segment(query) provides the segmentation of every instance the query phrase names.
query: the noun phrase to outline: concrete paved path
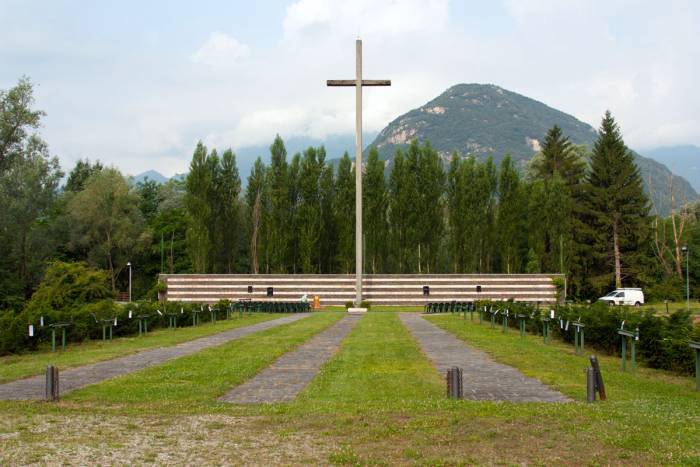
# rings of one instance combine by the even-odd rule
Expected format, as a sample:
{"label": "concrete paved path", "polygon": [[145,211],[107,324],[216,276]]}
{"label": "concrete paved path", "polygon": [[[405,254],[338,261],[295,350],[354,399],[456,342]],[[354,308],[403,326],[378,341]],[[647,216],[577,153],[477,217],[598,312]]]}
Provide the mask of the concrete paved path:
{"label": "concrete paved path", "polygon": [[319,334],[315,336],[295,350],[283,355],[270,366],[259,373],[251,379],[222,396],[220,400],[233,403],[267,403],[291,401],[304,389],[320,370],[324,363],[330,359],[338,350],[342,341],[360,319],[362,315],[349,315]]}
{"label": "concrete paved path", "polygon": [[[223,344],[248,335],[297,321],[311,315],[307,313],[289,315],[284,317],[226,331],[179,344],[174,346],[157,348],[118,358],[75,368],[60,371],[59,378],[60,395],[82,387],[136,371],[174,359],[192,354],[205,349]],[[0,400],[44,399],[45,395],[45,376],[41,375],[0,385]]]}
{"label": "concrete paved path", "polygon": [[448,332],[429,322],[417,313],[400,313],[400,318],[439,373],[445,378],[448,369],[457,366],[463,369],[463,387],[465,399],[522,402],[569,402],[570,399],[533,378],[528,378],[512,367],[495,362],[484,352],[468,347],[464,342]]}

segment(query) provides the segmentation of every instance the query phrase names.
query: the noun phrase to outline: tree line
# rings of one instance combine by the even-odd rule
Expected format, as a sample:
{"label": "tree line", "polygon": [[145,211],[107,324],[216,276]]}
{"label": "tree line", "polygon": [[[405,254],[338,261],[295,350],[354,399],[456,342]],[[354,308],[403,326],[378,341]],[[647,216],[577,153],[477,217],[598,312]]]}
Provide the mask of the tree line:
{"label": "tree line", "polygon": [[[50,261],[83,262],[106,271],[112,291],[127,290],[127,263],[132,265],[135,297],[154,296],[158,273],[354,273],[355,165],[347,153],[331,161],[322,145],[288,156],[283,140],[278,135],[271,144],[269,158],[257,158],[243,188],[233,150],[218,151],[199,143],[194,150],[188,175],[159,184],[149,179],[136,183],[113,167],[104,167],[99,161],[79,160],[66,177],[57,161],[37,132],[44,112],[33,109],[32,83],[24,78],[14,87],[0,93],[0,308],[19,309],[37,287]],[[658,298],[680,299],[683,293],[684,259],[682,246],[689,246],[691,258],[700,254],[700,207],[672,199],[673,214],[660,218],[644,192],[644,183],[613,117],[607,112],[602,120],[597,141],[592,148],[574,146],[556,125],[548,131],[540,151],[529,163],[520,166],[507,156],[498,167],[491,158],[484,160],[458,154],[439,154],[426,142],[413,142],[387,162],[371,147],[363,171],[364,264],[366,273],[565,273],[569,279],[570,295],[590,299],[617,285],[640,286]],[[700,278],[690,272],[693,285]]]}

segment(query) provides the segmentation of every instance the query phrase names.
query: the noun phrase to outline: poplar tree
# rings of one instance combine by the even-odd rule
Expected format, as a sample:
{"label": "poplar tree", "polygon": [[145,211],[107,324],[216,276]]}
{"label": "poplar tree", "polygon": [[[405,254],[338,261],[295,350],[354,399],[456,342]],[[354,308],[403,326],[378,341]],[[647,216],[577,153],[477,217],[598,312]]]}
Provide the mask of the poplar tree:
{"label": "poplar tree", "polygon": [[335,205],[337,197],[333,168],[331,165],[324,165],[322,169],[319,187],[320,191],[320,206],[321,222],[319,271],[323,274],[331,274],[337,272],[336,259],[338,255],[338,227],[336,217]]}
{"label": "poplar tree", "polygon": [[271,221],[269,225],[269,235],[272,248],[270,252],[270,265],[272,273],[283,273],[288,271],[286,261],[290,234],[288,224],[290,213],[289,184],[288,165],[286,160],[287,152],[282,138],[278,134],[270,148],[271,161],[268,170],[268,181],[270,192],[270,211]]}
{"label": "poplar tree", "polygon": [[261,240],[262,235],[261,231],[264,225],[266,200],[265,197],[265,181],[266,167],[259,156],[255,162],[248,179],[246,194],[246,201],[248,212],[250,228],[250,240],[249,244],[250,260],[250,272],[257,275],[260,272]]}
{"label": "poplar tree", "polygon": [[[416,235],[416,239],[419,245],[418,272],[423,273],[435,272],[437,268],[440,248],[444,230],[444,221],[443,202],[445,175],[440,157],[427,141],[419,150],[419,159],[415,173],[416,179],[414,183],[417,197]],[[413,144],[418,144],[415,140]]]}
{"label": "poplar tree", "polygon": [[241,226],[238,209],[238,204],[241,187],[241,181],[233,150],[229,149],[224,152],[220,162],[220,168],[216,186],[219,215],[214,224],[219,232],[217,236],[220,240],[221,263],[222,269],[218,272],[233,273],[238,251]]}
{"label": "poplar tree", "polygon": [[638,266],[639,260],[638,256],[644,249],[644,242],[647,238],[648,232],[649,201],[644,192],[641,177],[633,155],[625,145],[619,127],[608,110],[601,123],[597,140],[594,145],[591,161],[591,168],[586,180],[585,195],[587,213],[591,220],[590,228],[587,232],[592,242],[592,252],[601,269],[601,273],[593,279],[600,288],[612,283],[619,288],[628,274]]}
{"label": "poplar tree", "polygon": [[523,202],[521,182],[519,173],[513,163],[511,156],[507,155],[503,160],[500,167],[498,192],[499,198],[496,227],[500,255],[501,271],[510,274],[520,272],[521,256],[523,252],[521,237],[524,227],[524,214],[527,206]]}
{"label": "poplar tree", "polygon": [[195,273],[208,273],[209,264],[210,238],[208,226],[211,219],[211,209],[210,196],[212,188],[212,174],[207,154],[207,149],[201,141],[196,146],[190,166],[190,170],[186,180],[186,186],[185,205],[188,217],[188,225],[187,234],[188,250],[192,259],[193,268]]}
{"label": "poplar tree", "polygon": [[299,240],[298,255],[302,273],[318,273],[320,259],[319,242],[321,235],[321,218],[319,181],[325,161],[325,151],[323,147],[318,148],[309,147],[303,154],[299,175],[299,193],[298,224]]}
{"label": "poplar tree", "polygon": [[354,272],[355,266],[355,193],[354,172],[352,168],[352,161],[346,151],[339,162],[337,171],[334,210],[337,229],[337,238],[338,242],[337,261],[340,267],[341,272],[347,274]]}
{"label": "poplar tree", "polygon": [[374,274],[387,272],[387,254],[389,230],[387,215],[388,209],[387,188],[384,173],[384,162],[380,159],[376,148],[372,147],[369,152],[366,167],[366,172],[363,178],[363,221],[365,236],[364,242],[367,261],[365,269]]}
{"label": "poplar tree", "polygon": [[300,207],[300,185],[301,157],[301,153],[295,153],[289,165],[289,219],[288,236],[287,266],[290,272],[297,273],[300,267],[299,254],[299,245],[301,222],[299,207]]}

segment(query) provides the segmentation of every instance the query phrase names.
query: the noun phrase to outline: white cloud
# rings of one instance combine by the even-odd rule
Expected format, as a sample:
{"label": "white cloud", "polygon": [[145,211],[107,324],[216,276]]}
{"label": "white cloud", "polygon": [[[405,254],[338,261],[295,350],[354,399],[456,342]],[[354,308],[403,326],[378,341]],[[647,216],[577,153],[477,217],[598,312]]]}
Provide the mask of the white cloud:
{"label": "white cloud", "polygon": [[239,42],[234,38],[222,32],[213,32],[204,44],[192,54],[190,58],[194,62],[216,67],[222,67],[229,66],[249,56],[251,51],[248,46]]}
{"label": "white cloud", "polygon": [[348,35],[366,37],[392,36],[444,27],[448,19],[448,0],[396,0],[379,2],[374,0],[300,0],[287,7],[286,16],[283,21],[285,39],[295,39],[328,33],[335,37]]}

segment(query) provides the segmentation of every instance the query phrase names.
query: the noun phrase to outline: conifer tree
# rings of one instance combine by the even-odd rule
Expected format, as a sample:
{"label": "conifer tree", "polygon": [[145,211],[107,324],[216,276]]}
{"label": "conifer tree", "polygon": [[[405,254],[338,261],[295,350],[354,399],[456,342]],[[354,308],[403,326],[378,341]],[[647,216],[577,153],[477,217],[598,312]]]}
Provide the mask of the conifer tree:
{"label": "conifer tree", "polygon": [[325,274],[331,274],[337,271],[336,263],[338,239],[338,227],[336,223],[335,209],[336,191],[332,165],[323,165],[320,181],[320,205],[321,223],[320,246],[320,273]]}
{"label": "conifer tree", "polygon": [[337,261],[340,267],[340,272],[347,274],[354,272],[355,266],[355,194],[354,171],[352,168],[352,161],[346,151],[339,162],[337,172],[334,209],[337,228],[337,238],[338,242]]}
{"label": "conifer tree", "polygon": [[270,148],[271,159],[268,170],[270,197],[270,213],[269,235],[271,244],[270,261],[271,273],[283,273],[288,271],[286,261],[288,254],[289,236],[290,236],[288,223],[290,214],[289,184],[288,165],[286,159],[287,152],[283,140],[277,134]]}
{"label": "conifer tree", "polygon": [[220,273],[234,273],[234,265],[237,257],[241,227],[238,209],[238,204],[241,187],[241,181],[233,150],[229,149],[224,152],[220,162],[220,168],[216,186],[218,206],[217,205],[218,217],[213,225],[219,231],[217,236],[220,240]]}
{"label": "conifer tree", "polygon": [[409,272],[408,255],[409,230],[411,223],[409,213],[413,208],[410,190],[407,186],[408,173],[407,162],[403,152],[398,148],[393,161],[393,167],[389,179],[389,217],[391,228],[391,252],[393,265],[391,271],[399,273]]}
{"label": "conifer tree", "polygon": [[211,245],[208,225],[211,219],[211,207],[210,198],[213,181],[206,148],[200,140],[196,146],[190,166],[190,170],[186,180],[186,186],[185,205],[188,217],[188,227],[187,232],[188,250],[192,259],[193,270],[197,273],[205,273],[209,271],[209,254]]}
{"label": "conifer tree", "polygon": [[387,190],[384,173],[384,162],[380,159],[376,148],[372,146],[368,155],[365,175],[363,177],[363,221],[365,236],[364,242],[367,262],[365,266],[366,271],[374,274],[387,272],[387,255],[389,228],[387,216],[388,208]]}
{"label": "conifer tree", "polygon": [[325,162],[325,151],[323,147],[318,148],[309,147],[303,154],[299,176],[299,216],[298,220],[299,244],[298,252],[300,265],[302,273],[318,273],[320,260],[320,252],[318,247],[321,235],[321,222],[320,189],[319,182]]}
{"label": "conifer tree", "polygon": [[[443,202],[445,175],[440,157],[427,141],[419,150],[418,166],[416,171],[415,192],[417,196],[416,239],[420,247],[418,251],[418,272],[423,273],[437,272],[439,253],[444,230],[444,219]],[[415,139],[412,144],[418,145]]]}
{"label": "conifer tree", "polygon": [[523,202],[522,189],[519,174],[508,154],[503,160],[500,168],[498,193],[499,197],[496,228],[500,255],[501,271],[508,274],[520,272],[520,256],[522,252],[522,234],[524,227],[524,213],[526,207]]}
{"label": "conifer tree", "polygon": [[602,120],[598,138],[595,143],[591,159],[591,168],[586,181],[586,212],[590,217],[592,226],[587,232],[592,242],[594,258],[598,261],[600,273],[594,280],[600,288],[604,287],[612,283],[618,288],[622,286],[623,279],[638,266],[640,252],[644,250],[644,242],[648,234],[649,202],[644,192],[641,177],[633,155],[625,145],[619,127],[608,110]]}
{"label": "conifer tree", "polygon": [[560,127],[555,124],[547,133],[543,142],[541,153],[534,158],[532,162],[533,170],[536,178],[541,179],[550,179],[556,172],[564,179],[568,186],[572,187],[581,183],[585,169],[585,161],[582,159],[569,140],[569,138],[564,136]]}
{"label": "conifer tree", "polygon": [[250,272],[253,274],[259,274],[261,231],[264,224],[265,210],[265,179],[266,167],[259,156],[255,162],[248,179],[246,194],[246,201],[248,212],[250,228],[250,243],[249,247],[250,259]]}
{"label": "conifer tree", "polygon": [[300,230],[302,221],[299,210],[300,204],[300,185],[301,157],[301,153],[295,153],[289,165],[289,225],[288,229],[287,266],[288,270],[293,273],[298,273],[300,268],[299,253],[299,248]]}

